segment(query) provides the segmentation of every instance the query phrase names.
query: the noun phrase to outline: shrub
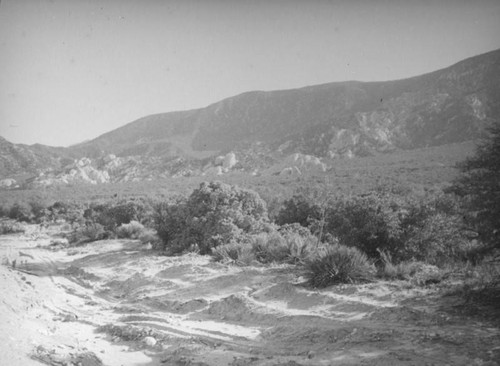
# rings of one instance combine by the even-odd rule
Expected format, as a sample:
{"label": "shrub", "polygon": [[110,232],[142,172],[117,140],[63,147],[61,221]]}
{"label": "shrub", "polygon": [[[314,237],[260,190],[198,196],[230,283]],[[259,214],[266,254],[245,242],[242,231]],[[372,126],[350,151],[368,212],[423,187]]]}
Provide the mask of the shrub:
{"label": "shrub", "polygon": [[[380,250],[389,253],[396,262],[414,259],[428,261],[435,263],[452,258],[458,254],[460,247],[466,245],[466,239],[463,233],[463,218],[459,215],[455,197],[446,195],[435,195],[403,197],[391,194],[383,194],[373,193],[367,195],[348,197],[341,197],[333,200],[327,209],[325,216],[324,230],[327,234],[331,235],[345,245],[359,248],[371,258],[380,259]],[[317,226],[322,223],[312,223]]]}
{"label": "shrub", "polygon": [[462,173],[455,183],[451,190],[467,198],[465,201],[465,207],[470,213],[467,217],[470,225],[473,226],[478,233],[481,240],[491,245],[491,248],[500,248],[500,168],[500,125],[496,124],[489,129],[489,136],[478,148],[475,155],[459,165]]}
{"label": "shrub", "polygon": [[151,215],[151,208],[145,203],[141,201],[138,202],[134,201],[122,201],[115,204],[110,202],[93,204],[84,211],[84,218],[89,222],[93,222],[101,224],[107,230],[115,230],[115,228],[123,224],[127,224],[134,220],[139,222],[148,220],[148,214]]}
{"label": "shrub", "polygon": [[311,222],[311,220],[319,220],[321,217],[321,207],[310,198],[303,194],[296,194],[291,198],[284,201],[283,206],[279,212],[276,221],[277,225],[282,225],[296,223],[307,228]]}
{"label": "shrub", "polygon": [[84,211],[81,205],[74,203],[59,201],[57,201],[51,205],[47,208],[48,214],[48,218],[53,221],[62,220],[66,221],[72,224],[75,223],[84,223]]}
{"label": "shrub", "polygon": [[187,220],[188,218],[186,206],[186,199],[182,197],[175,197],[172,202],[161,202],[155,205],[154,210],[154,216],[153,216],[157,233],[162,242],[160,246],[156,249],[166,250],[168,248],[171,253],[178,253],[183,251],[187,247],[183,240],[184,239],[182,234],[187,231]]}
{"label": "shrub", "polygon": [[14,222],[1,222],[0,225],[0,235],[10,234],[19,233],[23,233],[25,232],[25,228],[21,224]]}
{"label": "shrub", "polygon": [[84,243],[91,242],[104,239],[110,236],[109,235],[101,224],[97,223],[89,223],[77,229],[71,233],[68,239],[70,243],[82,244]]}
{"label": "shrub", "polygon": [[277,232],[274,232],[269,234],[265,233],[258,234],[251,237],[251,244],[257,260],[262,263],[281,262],[287,262],[290,257],[290,249],[284,237]]}
{"label": "shrub", "polygon": [[204,182],[186,199],[179,199],[173,203],[161,203],[156,206],[154,218],[156,231],[164,243],[164,248],[173,253],[177,253],[194,246],[198,247],[201,254],[209,254],[212,248],[235,241],[242,241],[248,236],[265,229],[268,220],[265,202],[255,192],[219,182]]}
{"label": "shrub", "polygon": [[10,208],[9,213],[9,218],[20,221],[30,222],[33,216],[32,215],[31,208],[28,204],[24,203],[20,202],[22,203],[17,202]]}
{"label": "shrub", "polygon": [[229,243],[212,248],[212,255],[214,260],[218,261],[234,263],[240,265],[249,265],[256,259],[254,251],[252,245],[248,243]]}
{"label": "shrub", "polygon": [[37,222],[42,222],[48,219],[49,215],[49,211],[48,211],[46,203],[41,200],[33,200],[29,202],[30,209],[32,214],[32,219],[36,221]]}
{"label": "shrub", "polygon": [[145,228],[138,238],[141,242],[143,244],[151,244],[153,248],[153,249],[157,249],[160,247],[161,241],[161,240],[154,229]]}
{"label": "shrub", "polygon": [[314,287],[325,287],[336,284],[345,283],[351,283],[368,282],[373,278],[375,271],[373,264],[368,259],[366,255],[357,249],[337,244],[326,247],[317,254],[306,263],[306,267],[308,271],[308,276],[310,284]]}
{"label": "shrub", "polygon": [[378,269],[378,277],[394,280],[396,279],[409,281],[412,283],[419,286],[426,285],[432,283],[437,283],[442,281],[446,275],[446,273],[435,266],[419,261],[406,261],[394,264],[389,254],[384,252],[381,252],[382,265]]}
{"label": "shrub", "polygon": [[393,200],[387,199],[387,196],[373,195],[359,196],[338,199],[329,207],[326,220],[325,230],[330,233],[338,237],[341,243],[348,246],[355,246],[372,258],[378,258],[378,250],[387,250],[393,253],[397,251],[399,245],[402,232],[400,221],[402,215],[400,209],[400,202]]}
{"label": "shrub", "polygon": [[451,216],[439,213],[430,216],[422,221],[421,224],[415,227],[404,244],[405,251],[404,258],[411,258],[433,264],[438,264],[451,261],[455,259],[462,259],[467,250],[470,247],[469,240],[460,232],[463,225],[461,216]]}
{"label": "shrub", "polygon": [[123,224],[117,228],[115,232],[119,238],[123,238],[138,239],[144,233],[145,227],[140,223],[136,221],[131,221],[131,222],[127,224]]}

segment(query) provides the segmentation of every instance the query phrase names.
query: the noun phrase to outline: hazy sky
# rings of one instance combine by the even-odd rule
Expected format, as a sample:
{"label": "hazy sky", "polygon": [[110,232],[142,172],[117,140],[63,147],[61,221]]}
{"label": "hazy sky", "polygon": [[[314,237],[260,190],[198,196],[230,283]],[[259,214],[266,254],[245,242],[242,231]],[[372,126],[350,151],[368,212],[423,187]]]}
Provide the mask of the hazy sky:
{"label": "hazy sky", "polygon": [[366,81],[395,79],[414,76],[448,66],[465,58],[500,48],[500,1],[438,1],[401,0],[387,1],[370,0],[362,1],[257,1],[79,0],[0,0],[0,135],[15,143],[37,143],[66,146],[92,138],[149,114],[202,107],[245,91],[285,89],[335,81],[356,80]]}

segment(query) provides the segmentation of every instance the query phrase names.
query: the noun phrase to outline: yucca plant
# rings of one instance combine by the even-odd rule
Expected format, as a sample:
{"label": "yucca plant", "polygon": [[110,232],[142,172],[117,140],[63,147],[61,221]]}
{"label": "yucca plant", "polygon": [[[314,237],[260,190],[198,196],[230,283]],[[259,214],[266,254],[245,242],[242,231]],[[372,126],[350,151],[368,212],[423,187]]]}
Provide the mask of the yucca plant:
{"label": "yucca plant", "polygon": [[303,264],[312,254],[317,248],[317,241],[315,237],[311,236],[304,237],[296,233],[286,235],[286,239],[289,250],[289,261],[296,264]]}
{"label": "yucca plant", "polygon": [[349,247],[338,244],[334,244],[323,249],[318,254],[307,261],[306,266],[308,271],[309,283],[314,287],[321,288],[336,284],[347,283],[356,283],[369,282],[373,277],[375,273],[374,265],[370,262],[365,254],[353,247]]}
{"label": "yucca plant", "polygon": [[262,263],[278,262],[279,263],[288,261],[290,257],[290,249],[285,239],[277,231],[272,233],[262,233],[251,237],[251,243],[257,260]]}
{"label": "yucca plant", "polygon": [[222,245],[212,248],[212,257],[217,261],[227,262],[231,262],[240,265],[248,265],[255,259],[255,255],[253,249],[251,245],[246,243],[231,243]]}

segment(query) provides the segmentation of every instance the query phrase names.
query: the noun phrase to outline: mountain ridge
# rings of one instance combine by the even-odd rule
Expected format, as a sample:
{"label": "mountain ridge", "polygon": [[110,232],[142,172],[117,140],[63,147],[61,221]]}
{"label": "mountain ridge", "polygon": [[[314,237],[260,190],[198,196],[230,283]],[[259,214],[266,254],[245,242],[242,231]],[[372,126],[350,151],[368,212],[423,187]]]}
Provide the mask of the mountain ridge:
{"label": "mountain ridge", "polygon": [[[189,174],[207,164],[217,156],[235,152],[245,171],[253,171],[250,160],[259,165],[258,156],[265,160],[276,161],[296,153],[328,159],[342,157],[363,156],[474,140],[482,136],[487,125],[499,122],[500,110],[500,49],[460,61],[448,67],[418,76],[388,81],[357,81],[333,82],[293,89],[245,92],[219,101],[202,108],[148,115],[90,140],[65,148],[19,145],[16,150],[5,141],[0,141],[0,176],[27,171],[36,172],[61,169],[68,161],[86,157],[96,160],[109,155],[143,164],[153,164],[155,173],[164,169],[166,175],[178,174],[183,169]],[[14,150],[25,152],[16,158]],[[173,164],[178,167],[176,171],[170,170]],[[26,159],[29,154],[39,158]],[[24,159],[28,162],[14,164]]]}

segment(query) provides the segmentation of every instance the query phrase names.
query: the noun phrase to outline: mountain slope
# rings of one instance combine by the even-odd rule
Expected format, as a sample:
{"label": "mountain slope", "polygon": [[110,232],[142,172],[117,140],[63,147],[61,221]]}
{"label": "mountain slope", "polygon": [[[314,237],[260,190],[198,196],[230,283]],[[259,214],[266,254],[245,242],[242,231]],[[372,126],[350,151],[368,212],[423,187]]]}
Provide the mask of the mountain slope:
{"label": "mountain slope", "polygon": [[0,136],[0,177],[4,177],[15,174],[26,173],[32,174],[41,171],[59,166],[67,159],[67,151],[63,148],[51,147],[38,144],[29,146],[22,144],[13,144]]}
{"label": "mountain slope", "polygon": [[197,110],[159,114],[142,118],[84,144],[78,145],[75,149],[89,154],[114,153],[121,155],[146,154],[160,156],[195,156],[200,152],[214,152],[236,149],[258,142],[274,145],[279,145],[289,141],[289,150],[325,156],[329,153],[341,153],[348,149],[359,153],[397,148],[408,149],[470,140],[478,136],[486,124],[497,122],[500,109],[498,98],[500,94],[500,49],[462,61],[448,68],[424,75],[402,80],[382,82],[339,82],[290,90],[265,92],[259,91],[245,93]]}
{"label": "mountain slope", "polygon": [[[4,139],[0,139],[0,178],[21,173],[38,173],[51,170],[49,177],[56,179],[60,173],[74,177],[84,166],[97,175],[108,173],[110,182],[122,179],[142,179],[163,176],[197,174],[209,168],[218,168],[214,160],[217,155],[235,152],[240,168],[253,172],[255,168],[264,169],[294,153],[299,153],[329,158],[372,155],[396,150],[422,148],[473,140],[482,135],[486,126],[500,122],[500,49],[459,62],[447,68],[423,75],[401,80],[377,82],[361,82],[357,81],[337,82],[291,90],[271,91],[253,91],[222,100],[207,107],[188,111],[164,113],[144,117],[89,141],[66,148],[56,148],[40,145],[29,146],[12,144]],[[84,164],[79,160],[84,157],[92,158]]]}

